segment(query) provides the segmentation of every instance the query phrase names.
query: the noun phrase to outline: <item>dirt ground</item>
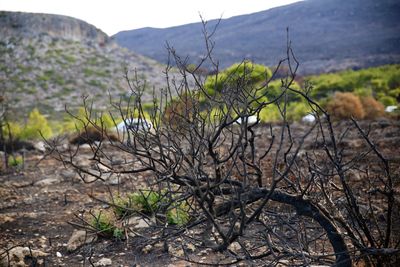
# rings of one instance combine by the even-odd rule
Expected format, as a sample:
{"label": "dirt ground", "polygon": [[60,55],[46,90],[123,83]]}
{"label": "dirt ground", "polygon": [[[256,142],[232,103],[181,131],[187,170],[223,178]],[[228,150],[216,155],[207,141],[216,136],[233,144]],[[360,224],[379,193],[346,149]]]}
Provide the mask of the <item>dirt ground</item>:
{"label": "dirt ground", "polygon": [[[140,186],[147,177],[140,175],[129,181],[123,181],[119,184],[109,184],[99,181],[87,184],[82,182],[73,170],[65,168],[62,164],[51,157],[44,157],[44,153],[37,151],[28,151],[25,155],[25,163],[23,167],[8,170],[0,175],[0,249],[6,249],[16,246],[28,247],[34,250],[39,250],[48,254],[44,259],[43,266],[101,266],[101,258],[111,259],[111,266],[194,266],[175,257],[164,251],[162,246],[154,248],[147,252],[143,251],[140,238],[132,238],[128,240],[121,240],[100,238],[92,244],[86,245],[73,252],[67,252],[67,243],[74,230],[73,226],[68,223],[73,219],[75,215],[99,207],[108,208],[104,205],[90,198],[88,193],[102,199],[107,199],[110,191],[130,192]],[[364,123],[371,125],[371,137],[382,150],[383,154],[399,165],[400,159],[400,121],[385,121]],[[212,255],[207,252],[198,253],[200,259]],[[30,266],[36,266],[32,262]],[[350,140],[354,142],[358,140]]]}

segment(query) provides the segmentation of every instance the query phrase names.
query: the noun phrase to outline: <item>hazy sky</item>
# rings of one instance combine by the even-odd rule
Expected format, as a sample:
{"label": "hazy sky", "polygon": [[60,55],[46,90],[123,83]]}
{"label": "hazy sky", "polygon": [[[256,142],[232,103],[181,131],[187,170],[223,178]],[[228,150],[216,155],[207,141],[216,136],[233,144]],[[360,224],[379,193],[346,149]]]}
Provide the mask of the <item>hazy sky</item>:
{"label": "hazy sky", "polygon": [[151,0],[0,0],[0,10],[46,13],[66,15],[81,19],[92,24],[111,35],[123,30],[128,30],[145,27],[155,27],[162,28],[200,21],[199,12],[205,20],[209,20],[221,17],[228,18],[237,15],[246,14],[264,10],[274,7],[289,4],[300,0],[157,0],[159,1]]}

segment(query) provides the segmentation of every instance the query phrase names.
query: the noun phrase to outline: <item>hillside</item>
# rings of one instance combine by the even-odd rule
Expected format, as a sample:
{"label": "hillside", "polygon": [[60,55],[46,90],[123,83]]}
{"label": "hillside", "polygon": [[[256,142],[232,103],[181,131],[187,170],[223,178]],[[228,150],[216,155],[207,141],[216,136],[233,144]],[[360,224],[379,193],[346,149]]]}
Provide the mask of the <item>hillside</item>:
{"label": "hillside", "polygon": [[124,77],[124,69],[126,65],[130,71],[137,69],[140,78],[146,79],[148,88],[147,97],[151,96],[153,85],[157,88],[161,87],[163,83],[163,66],[152,60],[120,47],[99,29],[83,21],[68,17],[55,15],[12,12],[0,12],[0,90],[7,100],[8,105],[12,110],[11,114],[24,114],[37,106],[42,112],[52,115],[56,115],[63,110],[66,103],[71,109],[82,105],[82,95],[88,95],[89,99],[94,101],[94,108],[103,109],[109,104],[109,92],[116,100],[120,97],[127,97],[131,94]]}
{"label": "hillside", "polygon": [[[286,28],[289,27],[290,35],[294,50],[301,65],[300,72],[304,74],[318,73],[349,68],[359,68],[400,62],[400,3],[396,0],[307,0],[297,3],[243,16],[238,16],[222,20],[214,38],[216,44],[214,55],[219,61],[222,67],[226,67],[245,58],[250,59],[258,63],[273,66],[286,54]],[[145,28],[117,33],[114,37],[119,44],[131,50],[162,62],[166,61],[165,41],[168,41],[182,55],[189,55],[192,62],[196,62],[197,58],[204,53],[204,42],[202,38],[202,23],[195,23],[164,29]],[[210,29],[216,24],[214,19],[207,24]]]}

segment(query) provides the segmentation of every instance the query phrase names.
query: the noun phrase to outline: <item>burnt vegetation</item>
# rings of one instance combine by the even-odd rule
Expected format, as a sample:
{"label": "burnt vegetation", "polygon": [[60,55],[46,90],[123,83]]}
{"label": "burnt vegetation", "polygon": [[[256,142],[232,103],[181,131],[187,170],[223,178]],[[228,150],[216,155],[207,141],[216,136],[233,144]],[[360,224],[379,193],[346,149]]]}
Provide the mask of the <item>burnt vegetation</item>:
{"label": "burnt vegetation", "polygon": [[[287,57],[281,61],[271,75],[265,75],[263,86],[255,86],[250,80],[252,69],[246,60],[237,66],[241,75],[232,75],[212,93],[204,88],[204,77],[197,72],[204,64],[212,65],[218,81],[219,65],[212,55],[214,45],[212,38],[215,28],[210,33],[204,26],[204,36],[207,52],[196,67],[188,66],[187,58],[180,57],[172,47],[168,47],[170,61],[166,70],[166,88],[158,95],[154,95],[154,102],[147,118],[141,96],[146,84],[128,73],[126,77],[131,90],[131,97],[127,103],[121,102],[113,104],[124,121],[134,117],[151,122],[152,129],[128,129],[123,138],[113,138],[106,143],[108,135],[103,127],[89,116],[83,129],[91,129],[84,138],[91,138],[92,133],[102,137],[100,142],[89,142],[96,171],[80,166],[77,157],[82,150],[65,150],[53,142],[51,154],[67,166],[73,166],[85,182],[88,175],[103,181],[111,175],[145,176],[147,188],[135,197],[145,203],[138,209],[114,196],[110,200],[100,199],[119,211],[119,220],[125,220],[133,214],[142,217],[150,226],[135,237],[142,241],[143,246],[163,243],[165,249],[171,249],[171,243],[183,252],[175,256],[190,262],[200,262],[189,248],[210,249],[218,256],[208,258],[208,264],[231,264],[240,263],[272,265],[280,263],[295,266],[318,264],[345,266],[356,264],[367,266],[388,266],[398,264],[400,239],[398,226],[400,222],[398,201],[399,187],[399,163],[390,159],[378,149],[368,127],[353,119],[340,122],[333,121],[330,114],[309,96],[313,86],[307,84],[302,90],[292,86],[299,66],[289,42],[287,48]],[[301,132],[294,131],[287,117],[288,98],[295,96],[308,104],[316,119]],[[262,110],[272,106],[279,110],[281,122],[273,125],[260,123],[259,115]],[[280,94],[267,99],[268,85],[278,72],[281,77]],[[357,145],[357,154],[348,142],[353,136],[361,137],[363,142]],[[89,222],[78,215],[74,225],[88,229]],[[118,238],[128,238],[131,228],[118,229]],[[180,79],[168,76],[173,65],[180,70]],[[117,162],[111,157],[115,150],[124,155],[124,159]],[[338,124],[345,125],[338,130]],[[287,74],[282,76],[282,68]]]}

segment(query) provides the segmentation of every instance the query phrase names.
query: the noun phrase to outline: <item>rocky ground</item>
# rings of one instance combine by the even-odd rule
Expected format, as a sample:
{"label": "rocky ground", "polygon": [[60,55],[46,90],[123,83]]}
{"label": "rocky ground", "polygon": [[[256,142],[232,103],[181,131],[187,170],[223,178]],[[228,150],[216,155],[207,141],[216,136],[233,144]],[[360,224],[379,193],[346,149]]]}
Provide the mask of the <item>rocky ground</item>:
{"label": "rocky ground", "polygon": [[[163,244],[159,244],[153,247],[144,246],[143,239],[139,236],[131,236],[125,240],[118,240],[114,238],[104,238],[91,235],[85,236],[85,232],[80,232],[70,224],[80,214],[99,208],[107,209],[108,205],[94,200],[89,194],[101,199],[109,199],[110,192],[130,192],[145,185],[147,177],[142,175],[131,176],[127,179],[109,179],[105,182],[95,181],[91,183],[84,183],[73,170],[64,167],[61,163],[39,151],[30,151],[25,153],[25,165],[5,171],[0,175],[0,262],[7,266],[8,260],[15,266],[164,266],[192,266],[191,264],[179,259],[180,254],[179,250],[170,249],[167,253]],[[400,121],[382,120],[374,122],[366,122],[363,126],[371,126],[371,137],[386,156],[398,167],[400,166],[399,152],[400,134]],[[219,256],[208,251],[189,248],[198,261],[206,261]],[[356,148],[363,142],[359,137],[353,136],[346,141],[349,148]],[[137,219],[133,223],[137,228],[146,227],[141,220]],[[301,131],[305,127],[294,124],[294,128]],[[311,145],[311,138],[305,142],[305,149]],[[89,164],[88,158],[82,158],[82,164]],[[4,253],[4,249],[8,249],[8,253]],[[80,149],[89,149],[84,146]]]}

